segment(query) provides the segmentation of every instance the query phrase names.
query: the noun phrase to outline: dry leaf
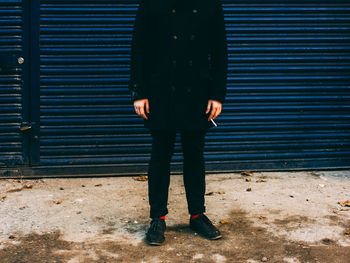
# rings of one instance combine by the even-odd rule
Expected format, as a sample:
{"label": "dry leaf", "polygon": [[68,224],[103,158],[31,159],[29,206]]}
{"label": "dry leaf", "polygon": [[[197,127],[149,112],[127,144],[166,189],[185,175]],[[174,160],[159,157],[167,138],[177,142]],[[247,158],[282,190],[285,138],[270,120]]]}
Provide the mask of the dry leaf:
{"label": "dry leaf", "polygon": [[350,207],[350,200],[346,200],[344,201],[340,201],[337,203],[344,207]]}
{"label": "dry leaf", "polygon": [[17,192],[23,190],[23,187],[19,187],[21,188],[13,188],[6,191],[6,192],[10,193],[13,192]]}
{"label": "dry leaf", "polygon": [[319,177],[321,175],[319,173],[315,172],[310,172],[311,175]]}
{"label": "dry leaf", "polygon": [[134,180],[139,181],[147,181],[148,180],[148,176],[136,176],[138,177],[133,177]]}
{"label": "dry leaf", "polygon": [[253,172],[251,171],[245,171],[241,172],[241,175],[246,176],[252,176],[253,174]]}
{"label": "dry leaf", "polygon": [[6,191],[7,192],[15,192],[22,191],[24,189],[32,189],[33,185],[31,184],[24,184],[24,185],[18,188],[13,188]]}
{"label": "dry leaf", "polygon": [[349,236],[350,236],[350,228],[349,228],[344,231],[344,235]]}
{"label": "dry leaf", "polygon": [[205,194],[206,195],[212,195],[216,193],[219,194],[225,194],[225,192],[223,191],[214,191],[216,192],[212,191]]}
{"label": "dry leaf", "polygon": [[57,204],[61,204],[62,202],[62,200],[58,199],[54,200],[53,199],[53,203]]}
{"label": "dry leaf", "polygon": [[222,219],[218,222],[221,224],[225,224],[229,223],[229,221],[225,219]]}
{"label": "dry leaf", "polygon": [[267,180],[263,179],[259,179],[255,181],[258,183],[263,182],[267,182]]}

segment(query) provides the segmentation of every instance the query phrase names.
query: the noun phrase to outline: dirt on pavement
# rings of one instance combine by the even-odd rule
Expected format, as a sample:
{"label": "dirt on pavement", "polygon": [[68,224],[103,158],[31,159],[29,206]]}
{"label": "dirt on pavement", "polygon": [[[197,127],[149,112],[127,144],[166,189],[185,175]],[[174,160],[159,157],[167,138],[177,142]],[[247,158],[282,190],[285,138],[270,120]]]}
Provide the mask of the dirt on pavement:
{"label": "dirt on pavement", "polygon": [[345,263],[350,262],[350,208],[346,201],[350,199],[350,171],[266,172],[247,172],[241,173],[207,174],[206,205],[207,215],[222,232],[223,238],[218,240],[205,240],[187,227],[189,218],[182,175],[172,175],[169,193],[169,213],[166,220],[167,224],[166,241],[163,246],[149,246],[144,241],[144,235],[150,223],[146,177],[58,178],[28,180],[6,179],[0,180],[0,258],[2,263],[37,262],[171,262],[285,262],[289,263],[306,262],[326,262]]}

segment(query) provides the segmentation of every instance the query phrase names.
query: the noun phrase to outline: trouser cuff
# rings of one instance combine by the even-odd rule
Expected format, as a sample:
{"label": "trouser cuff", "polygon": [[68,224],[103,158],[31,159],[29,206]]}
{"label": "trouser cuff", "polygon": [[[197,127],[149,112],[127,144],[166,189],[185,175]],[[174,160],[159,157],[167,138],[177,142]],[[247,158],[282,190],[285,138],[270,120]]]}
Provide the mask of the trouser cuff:
{"label": "trouser cuff", "polygon": [[189,214],[200,214],[206,212],[206,207],[204,206],[202,207],[195,208],[189,207],[188,210]]}
{"label": "trouser cuff", "polygon": [[150,218],[158,218],[162,216],[167,215],[169,211],[168,210],[167,208],[159,209],[152,209],[151,207],[150,214]]}

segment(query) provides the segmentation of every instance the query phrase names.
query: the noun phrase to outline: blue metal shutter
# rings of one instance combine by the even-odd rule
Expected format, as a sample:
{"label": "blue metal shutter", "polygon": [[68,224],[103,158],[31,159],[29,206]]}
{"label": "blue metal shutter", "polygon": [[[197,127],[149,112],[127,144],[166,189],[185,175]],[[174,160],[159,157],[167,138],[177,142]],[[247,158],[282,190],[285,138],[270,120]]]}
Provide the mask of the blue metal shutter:
{"label": "blue metal shutter", "polygon": [[6,167],[23,164],[25,161],[25,157],[23,154],[23,137],[20,131],[20,126],[22,122],[23,98],[22,98],[24,79],[23,67],[18,64],[18,58],[24,56],[23,35],[24,11],[21,0],[0,0],[0,167],[6,166]]}
{"label": "blue metal shutter", "polygon": [[[220,126],[208,132],[205,153],[208,171],[255,169],[293,169],[349,167],[350,126],[349,121],[349,41],[350,4],[343,1],[257,1],[251,0],[243,1],[223,0],[229,43],[229,68],[227,101],[217,122]],[[150,136],[143,127],[141,119],[134,114],[127,86],[129,74],[130,46],[134,17],[138,4],[137,0],[122,1],[108,0],[99,1],[61,0],[42,0],[40,6],[40,167],[58,168],[57,173],[64,167],[78,167],[79,172],[104,173],[122,173],[138,171],[145,171],[150,153]],[[178,136],[172,164],[177,167],[182,161]]]}
{"label": "blue metal shutter", "polygon": [[326,1],[320,0],[294,1],[229,1],[224,2],[229,40],[230,62],[229,70],[228,101],[224,108],[222,116],[218,120],[222,128],[211,135],[207,146],[207,156],[210,161],[217,164],[218,169],[290,169],[350,167],[350,103],[350,59],[350,3],[346,1]]}
{"label": "blue metal shutter", "polygon": [[[127,166],[134,165],[139,162],[145,162],[148,151],[146,135],[140,125],[140,121],[131,110],[130,96],[127,87],[129,64],[129,46],[132,28],[133,16],[137,6],[137,1],[117,1],[113,0],[95,1],[78,0],[70,1],[48,1],[40,1],[40,118],[40,163],[41,167],[81,166],[91,172],[90,164],[97,169],[101,166],[109,172],[113,172],[107,166]],[[142,144],[138,148],[134,147],[138,142]]]}

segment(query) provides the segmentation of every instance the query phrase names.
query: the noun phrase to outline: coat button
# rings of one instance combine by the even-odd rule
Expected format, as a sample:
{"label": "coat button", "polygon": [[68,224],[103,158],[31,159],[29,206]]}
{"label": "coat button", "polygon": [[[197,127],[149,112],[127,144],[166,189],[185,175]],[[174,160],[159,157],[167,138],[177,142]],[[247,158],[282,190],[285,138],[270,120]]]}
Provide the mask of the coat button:
{"label": "coat button", "polygon": [[177,40],[176,39],[178,38],[177,35],[173,35],[173,39]]}

